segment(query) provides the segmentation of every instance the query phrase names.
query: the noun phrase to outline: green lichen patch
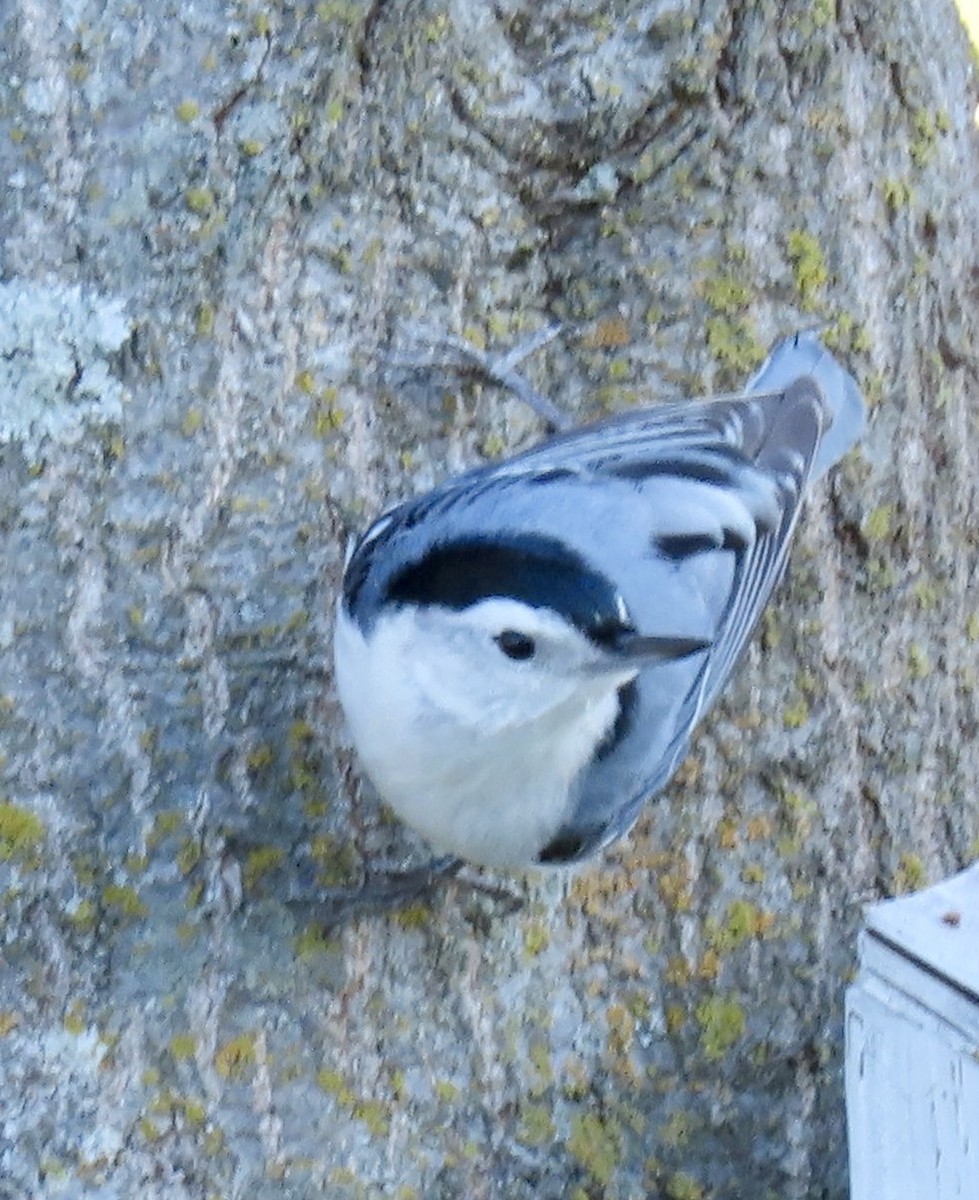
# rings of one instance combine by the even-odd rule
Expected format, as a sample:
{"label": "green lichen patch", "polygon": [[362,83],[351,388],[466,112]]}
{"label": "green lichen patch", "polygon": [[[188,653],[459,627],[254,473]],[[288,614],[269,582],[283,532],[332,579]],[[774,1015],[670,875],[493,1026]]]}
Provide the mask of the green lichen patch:
{"label": "green lichen patch", "polygon": [[540,1103],[532,1103],[524,1106],[520,1115],[517,1137],[522,1144],[533,1147],[549,1146],[555,1139],[556,1131],[552,1118],[550,1106]]}
{"label": "green lichen patch", "polygon": [[706,923],[706,935],[710,947],[719,953],[729,952],[750,939],[763,937],[770,932],[774,924],[774,916],[748,900],[738,899],[729,904],[722,922],[711,920]]}
{"label": "green lichen patch", "polygon": [[903,180],[891,177],[884,180],[882,186],[883,199],[889,214],[892,218],[900,211],[910,206],[913,195],[911,187]]}
{"label": "green lichen patch", "polygon": [[817,309],[820,303],[820,295],[829,278],[828,268],[822,251],[816,238],[806,231],[797,229],[789,232],[786,245],[788,257],[792,265],[794,281],[803,309],[810,311]]}
{"label": "green lichen patch", "polygon": [[911,159],[916,168],[921,169],[928,165],[934,154],[939,135],[947,133],[950,128],[950,120],[947,113],[942,110],[931,112],[926,109],[919,109],[914,112],[912,119],[912,136],[909,150]]}
{"label": "green lichen patch", "polygon": [[102,896],[103,905],[118,915],[130,919],[141,919],[147,915],[148,909],[135,888],[127,885],[109,884],[103,889]]}
{"label": "green lichen patch", "polygon": [[188,1060],[193,1058],[196,1052],[197,1041],[194,1035],[189,1033],[176,1034],[170,1039],[169,1048],[171,1056],[178,1061]]}
{"label": "green lichen patch", "polygon": [[350,843],[343,842],[329,834],[317,834],[310,839],[310,855],[317,868],[317,881],[322,887],[330,888],[353,884],[357,874],[357,861],[355,852]]}
{"label": "green lichen patch", "polygon": [[683,1172],[674,1172],[666,1182],[664,1191],[668,1200],[703,1200],[704,1194],[704,1189],[693,1177]]}
{"label": "green lichen patch", "polygon": [[743,1036],[746,1026],[746,1016],[742,1005],[734,998],[715,995],[705,999],[697,1006],[695,1014],[700,1030],[700,1047],[707,1061],[716,1061],[723,1057]]}
{"label": "green lichen patch", "polygon": [[262,879],[281,865],[284,857],[284,852],[280,847],[272,846],[255,847],[249,852],[242,871],[242,877],[245,887],[254,888]]}
{"label": "green lichen patch", "polygon": [[567,1144],[570,1153],[595,1181],[604,1187],[608,1187],[621,1157],[621,1135],[613,1125],[595,1113],[587,1112],[576,1116],[573,1120]]}
{"label": "green lichen patch", "polygon": [[357,1096],[340,1071],[324,1067],[319,1070],[315,1077],[317,1085],[326,1093],[333,1096],[340,1105],[349,1111],[354,1118],[362,1122],[372,1134],[378,1137],[385,1137],[390,1129],[391,1107],[389,1103],[375,1098],[367,1099]]}
{"label": "green lichen patch", "polygon": [[809,720],[810,714],[809,703],[804,696],[798,695],[783,711],[782,716],[783,726],[789,730],[799,729]]}
{"label": "green lichen patch", "polygon": [[711,309],[718,314],[734,317],[743,315],[750,305],[754,295],[753,288],[733,274],[721,273],[707,280],[702,284],[700,290]]}
{"label": "green lichen patch", "polygon": [[45,836],[45,827],[39,818],[29,810],[3,801],[0,805],[0,861],[8,861],[15,860],[26,865],[34,866],[38,865],[38,855]]}
{"label": "green lichen patch", "polygon": [[178,103],[175,109],[175,113],[179,120],[184,123],[192,123],[200,115],[200,106],[196,100],[188,98]]}
{"label": "green lichen patch", "polygon": [[532,958],[541,954],[549,946],[550,932],[547,923],[539,918],[533,918],[527,922],[524,928],[524,947],[526,955]]}
{"label": "green lichen patch", "polygon": [[888,541],[892,533],[894,521],[894,510],[892,505],[880,505],[871,511],[865,518],[862,525],[862,532],[868,542]]}
{"label": "green lichen patch", "polygon": [[891,880],[891,893],[896,896],[919,890],[928,883],[927,872],[923,861],[917,853],[907,852],[900,856],[898,863]]}
{"label": "green lichen patch", "polygon": [[308,959],[330,953],[338,953],[341,944],[337,939],[330,936],[321,924],[311,924],[299,933],[294,940],[294,950],[298,959]]}
{"label": "green lichen patch", "polygon": [[214,1067],[222,1078],[239,1082],[249,1074],[256,1061],[256,1033],[246,1032],[230,1040],[217,1049],[213,1059]]}
{"label": "green lichen patch", "polygon": [[914,681],[921,681],[931,673],[931,662],[927,651],[918,643],[911,643],[908,648],[907,655],[908,675]]}
{"label": "green lichen patch", "polygon": [[757,368],[765,357],[765,350],[756,336],[750,320],[744,317],[736,318],[715,315],[708,318],[705,325],[707,347],[718,364],[728,369],[729,373],[740,378]]}

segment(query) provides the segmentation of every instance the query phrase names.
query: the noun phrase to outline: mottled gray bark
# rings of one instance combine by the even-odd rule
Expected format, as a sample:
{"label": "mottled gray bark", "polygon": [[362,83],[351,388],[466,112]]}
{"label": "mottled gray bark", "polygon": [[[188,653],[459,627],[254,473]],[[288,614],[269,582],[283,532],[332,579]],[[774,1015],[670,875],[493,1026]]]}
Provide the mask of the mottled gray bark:
{"label": "mottled gray bark", "polygon": [[[945,875],[978,853],[976,457],[979,177],[970,58],[950,0],[486,4],[461,0],[179,5],[11,0],[0,19],[0,433],[0,885],[4,894],[0,972],[0,1195],[191,1197],[843,1197],[846,1189],[840,1017],[861,901]],[[330,623],[346,536],[385,503],[534,436],[534,419],[497,392],[394,389],[381,368],[399,322],[465,333],[501,349],[553,318],[581,329],[530,364],[537,386],[579,413],[738,384],[778,333],[821,323],[874,404],[867,440],[809,503],[789,576],[724,702],[699,735],[686,768],[629,839],[584,873],[519,879],[520,912],[456,886],[408,915],[362,918],[325,938],[296,900],[426,852],[383,812],[354,767],[330,684]]]}

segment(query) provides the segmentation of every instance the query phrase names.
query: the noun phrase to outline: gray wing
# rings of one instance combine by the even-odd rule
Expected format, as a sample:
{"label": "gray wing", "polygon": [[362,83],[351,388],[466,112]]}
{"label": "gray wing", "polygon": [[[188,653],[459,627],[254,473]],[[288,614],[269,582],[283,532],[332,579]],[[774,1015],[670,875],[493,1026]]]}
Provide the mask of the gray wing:
{"label": "gray wing", "polygon": [[[690,659],[650,666],[620,692],[619,720],[576,786],[572,813],[554,840],[539,853],[541,862],[571,862],[588,856],[629,830],[645,800],[664,787],[686,754],[692,729],[726,683],[784,569],[790,541],[819,444],[822,414],[819,393],[810,381],[800,381],[774,402],[762,400],[757,411],[737,414],[739,431],[749,431],[753,437],[692,444],[690,454],[660,458],[646,479],[653,479],[661,462],[670,461],[672,487],[692,496],[683,514],[673,513],[673,530],[661,514],[650,522],[658,531],[650,576],[659,570],[664,580],[679,584],[674,600],[715,616],[710,649]],[[629,606],[640,632],[667,633],[662,606],[652,593],[633,599]],[[696,495],[706,516],[698,530],[690,521]]]}

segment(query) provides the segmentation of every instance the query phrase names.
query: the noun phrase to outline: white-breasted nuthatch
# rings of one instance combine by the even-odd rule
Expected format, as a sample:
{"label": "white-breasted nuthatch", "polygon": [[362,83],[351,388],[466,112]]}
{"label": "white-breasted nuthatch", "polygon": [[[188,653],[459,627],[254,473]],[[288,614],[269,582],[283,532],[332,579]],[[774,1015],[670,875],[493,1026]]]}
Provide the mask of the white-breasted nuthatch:
{"label": "white-breasted nuthatch", "polygon": [[664,788],[688,750],[691,732],[725,684],[782,573],[805,491],[855,443],[866,421],[863,402],[855,382],[813,334],[803,332],[779,343],[739,397],[672,403],[630,412],[553,438],[507,461],[474,469],[386,512],[361,536],[348,559],[334,633],[338,693],[359,755],[383,799],[436,847],[476,863],[502,867],[573,863],[592,855],[631,828],[644,801]]}

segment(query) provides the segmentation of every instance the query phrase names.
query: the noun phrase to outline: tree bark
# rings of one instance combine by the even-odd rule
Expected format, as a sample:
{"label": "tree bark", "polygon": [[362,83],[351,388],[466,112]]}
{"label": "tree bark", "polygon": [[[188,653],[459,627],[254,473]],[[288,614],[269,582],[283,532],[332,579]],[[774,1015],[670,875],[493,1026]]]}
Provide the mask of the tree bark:
{"label": "tree bark", "polygon": [[[844,1197],[842,1005],[862,902],[948,875],[979,853],[975,404],[979,379],[979,168],[972,59],[950,0],[568,4],[420,0],[166,7],[11,0],[0,50],[0,384],[0,882],[4,895],[0,973],[0,1196],[291,1197]],[[817,324],[861,382],[873,409],[865,442],[810,499],[784,584],[724,700],[699,733],[687,765],[630,837],[588,870],[515,879],[521,909],[457,883],[403,914],[361,916],[324,935],[316,918],[320,890],[426,856],[424,844],[385,815],[351,755],[330,680],[330,629],[346,539],[384,506],[484,457],[524,446],[540,429],[511,397],[451,380],[401,386],[392,362],[404,327],[462,334],[500,351],[553,319],[569,331],[527,366],[538,388],[577,415],[740,385],[777,335]]]}

